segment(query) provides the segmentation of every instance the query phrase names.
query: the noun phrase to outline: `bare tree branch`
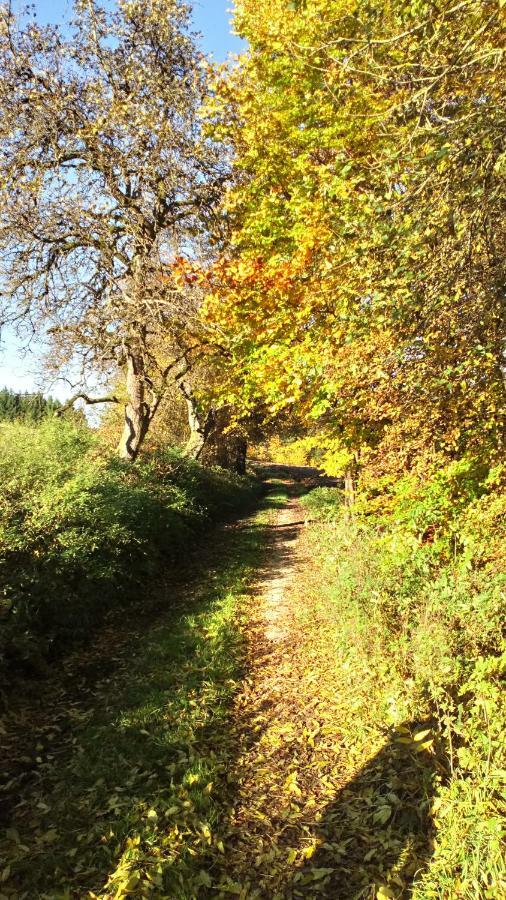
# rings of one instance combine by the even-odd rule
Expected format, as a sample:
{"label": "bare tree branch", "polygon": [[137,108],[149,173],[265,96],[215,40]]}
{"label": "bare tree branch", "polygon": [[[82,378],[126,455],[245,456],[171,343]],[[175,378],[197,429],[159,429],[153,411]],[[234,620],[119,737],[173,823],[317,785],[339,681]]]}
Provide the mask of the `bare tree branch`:
{"label": "bare tree branch", "polygon": [[91,397],[85,393],[79,392],[71,397],[65,404],[58,408],[54,413],[55,417],[60,417],[67,411],[74,406],[78,399],[82,399],[87,405],[92,405],[110,403],[118,404],[121,401],[115,396],[108,396],[95,398]]}

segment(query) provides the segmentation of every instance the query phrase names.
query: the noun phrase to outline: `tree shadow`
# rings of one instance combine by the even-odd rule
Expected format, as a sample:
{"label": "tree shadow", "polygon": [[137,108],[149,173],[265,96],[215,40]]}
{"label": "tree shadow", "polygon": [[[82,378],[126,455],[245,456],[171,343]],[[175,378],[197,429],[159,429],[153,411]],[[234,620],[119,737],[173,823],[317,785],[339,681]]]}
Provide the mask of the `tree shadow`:
{"label": "tree shadow", "polygon": [[411,897],[414,883],[418,881],[429,866],[433,847],[432,803],[437,782],[437,770],[432,749],[432,734],[429,723],[412,723],[391,731],[387,744],[340,791],[336,798],[325,810],[315,829],[317,849],[288,880],[280,895],[288,899],[325,897],[334,900],[374,900],[378,898],[395,898],[401,900]]}

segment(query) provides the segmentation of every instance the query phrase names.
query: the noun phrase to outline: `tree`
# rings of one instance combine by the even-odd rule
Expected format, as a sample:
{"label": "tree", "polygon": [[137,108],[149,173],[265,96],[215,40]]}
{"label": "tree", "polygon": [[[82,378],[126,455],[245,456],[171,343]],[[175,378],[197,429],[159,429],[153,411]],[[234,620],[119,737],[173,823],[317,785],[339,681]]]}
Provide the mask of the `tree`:
{"label": "tree", "polygon": [[[57,400],[51,397],[45,397],[39,393],[18,393],[3,387],[0,391],[0,421],[10,421],[21,420],[33,424],[39,424],[42,420],[55,415],[60,411],[62,404]],[[79,422],[79,416],[75,413],[75,420]]]}
{"label": "tree", "polygon": [[[50,335],[52,362],[57,366],[73,366],[78,357],[83,379],[88,371],[115,374],[119,368],[125,371],[127,397],[120,456],[135,460],[167,384],[190,366],[202,343],[202,327],[196,324],[200,295],[185,269],[185,258],[194,259],[205,243],[204,236],[225,175],[216,148],[200,133],[199,110],[206,91],[202,60],[189,31],[189,10],[182,0],[136,0],[119,3],[117,11],[109,13],[94,0],[77,0],[70,38],[58,28],[16,21],[9,8],[1,12],[0,57],[0,246],[2,250],[3,320],[17,323],[29,320],[38,335]],[[159,354],[163,335],[163,362]],[[88,397],[81,388],[76,396]]]}
{"label": "tree", "polygon": [[230,228],[230,241],[215,271],[215,291],[208,304],[208,317],[225,332],[236,366],[229,379],[238,401],[251,406],[264,401],[274,414],[293,405],[309,423],[317,423],[334,459],[351,459],[356,472],[367,458],[378,474],[395,472],[419,458],[479,453],[491,460],[502,451],[505,424],[504,217],[505,156],[503,6],[498,0],[392,4],[335,0],[254,2],[238,0],[236,26],[251,46],[238,68],[222,76],[208,115],[217,135],[232,146],[236,176],[224,202],[224,217]]}

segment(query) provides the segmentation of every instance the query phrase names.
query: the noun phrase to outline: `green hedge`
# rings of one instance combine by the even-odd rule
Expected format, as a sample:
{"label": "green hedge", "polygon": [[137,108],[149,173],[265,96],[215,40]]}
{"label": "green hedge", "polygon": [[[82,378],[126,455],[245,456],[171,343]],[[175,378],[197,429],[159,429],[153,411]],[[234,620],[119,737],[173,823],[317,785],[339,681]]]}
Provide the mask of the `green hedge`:
{"label": "green hedge", "polygon": [[81,638],[111,609],[140,596],[139,586],[183,557],[205,527],[247,501],[254,489],[252,483],[219,469],[205,469],[170,450],[148,455],[137,466],[125,465],[102,450],[96,436],[89,430],[60,421],[45,423],[37,427],[18,424],[0,425],[0,666],[24,663],[35,665]]}

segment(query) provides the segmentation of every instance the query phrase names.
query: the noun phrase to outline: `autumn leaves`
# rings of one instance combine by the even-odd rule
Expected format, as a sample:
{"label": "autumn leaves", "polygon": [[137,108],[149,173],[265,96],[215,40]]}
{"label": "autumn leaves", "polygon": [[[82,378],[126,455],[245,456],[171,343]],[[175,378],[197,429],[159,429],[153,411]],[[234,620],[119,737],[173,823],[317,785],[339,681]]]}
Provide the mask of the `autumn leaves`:
{"label": "autumn leaves", "polygon": [[230,227],[229,242],[218,265],[208,315],[229,337],[234,363],[230,380],[239,407],[263,406],[273,416],[284,408],[318,433],[319,444],[336,456],[335,471],[344,452],[374,467],[376,475],[394,474],[415,458],[427,464],[467,452],[497,455],[502,443],[504,396],[502,365],[504,326],[500,287],[504,237],[499,206],[504,195],[502,102],[504,57],[500,39],[505,14],[499,2],[447,4],[437,11],[429,4],[357,4],[342,0],[323,0],[310,4],[241,2],[236,12],[236,24],[251,48],[234,70],[220,76],[211,111],[217,133],[233,147],[235,177],[223,205]]}

